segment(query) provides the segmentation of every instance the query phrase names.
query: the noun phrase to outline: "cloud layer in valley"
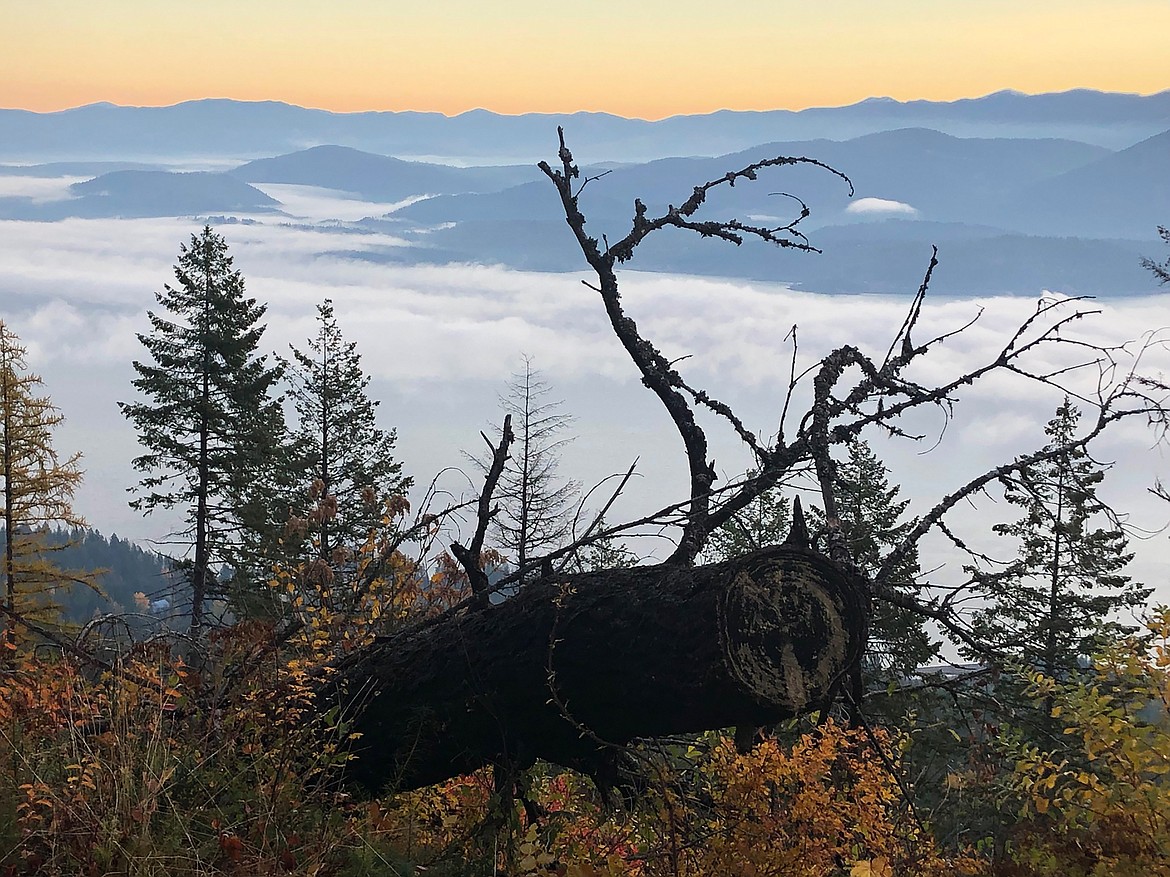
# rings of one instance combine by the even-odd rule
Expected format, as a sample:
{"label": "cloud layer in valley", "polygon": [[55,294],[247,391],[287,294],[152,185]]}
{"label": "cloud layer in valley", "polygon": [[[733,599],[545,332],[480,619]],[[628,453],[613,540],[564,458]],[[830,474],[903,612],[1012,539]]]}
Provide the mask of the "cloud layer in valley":
{"label": "cloud layer in valley", "polygon": [[83,182],[90,178],[77,176],[53,177],[0,176],[0,198],[12,197],[29,199],[35,203],[41,203],[71,199],[76,196],[69,188],[73,183]]}
{"label": "cloud layer in valley", "polygon": [[[610,518],[631,517],[685,496],[685,466],[680,445],[657,401],[641,386],[594,293],[580,282],[588,275],[526,273],[479,265],[382,265],[328,254],[404,246],[394,237],[269,222],[221,226],[252,296],[268,303],[266,348],[284,352],[314,333],[315,304],[330,297],[347,340],[358,342],[384,425],[399,429],[399,458],[422,485],[444,467],[461,466],[498,410],[497,397],[524,354],[532,356],[576,420],[564,460],[564,472],[589,484],[638,460],[640,474]],[[132,360],[144,354],[134,335],[147,330],[154,292],[171,279],[179,244],[200,228],[197,220],[165,219],[41,223],[3,222],[0,264],[1,315],[28,345],[30,366],[45,377],[45,389],[69,418],[57,441],[61,451],[83,450],[87,475],[78,503],[95,527],[130,538],[161,537],[175,518],[141,518],[126,507],[126,488],[137,480],[129,462],[140,451],[116,404],[131,397]],[[623,275],[627,311],[693,383],[734,407],[751,430],[774,435],[791,364],[791,328],[798,326],[798,372],[840,344],[852,344],[880,359],[901,324],[909,298],[817,295],[773,285],[632,272]],[[941,496],[987,467],[1044,444],[1043,426],[1061,400],[1058,392],[1005,374],[963,389],[950,423],[940,410],[919,414],[907,427],[928,437],[919,443],[867,436],[912,501],[911,513],[923,513]],[[924,382],[943,381],[996,356],[1014,329],[1035,310],[1034,300],[999,298],[927,302],[915,339],[918,343],[979,318],[973,326],[937,347],[913,376]],[[1146,491],[1168,467],[1155,435],[1135,424],[1118,428],[1096,448],[1098,458],[1117,462],[1101,492],[1140,527],[1154,530],[1170,519],[1170,509]],[[1166,321],[1166,297],[1113,300],[1069,331],[1102,344],[1132,341]],[[1013,516],[1013,510],[988,498],[955,516],[976,544],[996,549],[987,525]],[[707,420],[719,473],[731,478],[752,463],[723,424]],[[1134,546],[1140,555],[1134,569],[1167,600],[1164,535]],[[924,549],[924,568],[948,562],[941,576],[958,576],[959,562],[944,546],[932,543]],[[1147,371],[1170,370],[1165,349],[1149,350]],[[1054,370],[1068,363],[1047,347],[1035,358]],[[452,489],[467,489],[470,481],[451,475]],[[1095,375],[1082,375],[1079,385],[1091,392]]]}

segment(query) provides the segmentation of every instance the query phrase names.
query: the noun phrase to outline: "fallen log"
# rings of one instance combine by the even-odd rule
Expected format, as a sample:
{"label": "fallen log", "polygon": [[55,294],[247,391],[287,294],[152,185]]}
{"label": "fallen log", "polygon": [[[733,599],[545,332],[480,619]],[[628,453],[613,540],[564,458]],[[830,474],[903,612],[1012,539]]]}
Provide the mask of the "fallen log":
{"label": "fallen log", "polygon": [[763,726],[819,708],[832,698],[864,649],[869,606],[862,586],[827,557],[790,541],[732,561],[693,567],[662,565],[573,574],[535,582],[499,605],[482,605],[423,630],[382,639],[352,656],[340,668],[330,695],[355,717],[354,729],[361,733],[346,775],[373,793],[421,787],[492,764],[514,771],[539,758],[598,776],[612,757],[611,746],[629,741],[741,725]]}

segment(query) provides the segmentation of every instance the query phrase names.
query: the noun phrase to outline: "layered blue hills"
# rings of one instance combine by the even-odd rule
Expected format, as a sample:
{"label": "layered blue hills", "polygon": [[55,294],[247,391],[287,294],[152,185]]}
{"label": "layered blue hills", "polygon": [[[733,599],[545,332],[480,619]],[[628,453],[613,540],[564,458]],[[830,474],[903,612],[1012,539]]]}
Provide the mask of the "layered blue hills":
{"label": "layered blue hills", "polygon": [[556,152],[556,125],[564,125],[582,161],[641,161],[673,155],[720,155],[768,142],[819,139],[842,140],[896,128],[923,127],[962,137],[1063,138],[1119,149],[1170,128],[1170,90],[1147,96],[1076,90],[1041,96],[1002,91],[980,98],[943,102],[872,99],[844,107],[754,112],[726,111],[648,121],[598,113],[502,115],[479,109],[452,117],[427,112],[376,112],[338,113],[275,102],[245,102],[221,99],[192,101],[165,107],[126,107],[103,103],[52,113],[0,109],[0,162],[32,163],[63,160],[112,159],[143,161],[181,157],[262,158],[321,145],[338,145],[401,158],[428,157],[472,163],[528,163]]}
{"label": "layered blue hills", "polygon": [[[1082,294],[1113,295],[1152,291],[1140,257],[1158,253],[1157,225],[1170,224],[1170,92],[1144,96],[1075,91],[1033,96],[1010,92],[948,103],[873,99],[842,108],[680,116],[653,122],[594,113],[506,116],[479,110],[449,118],[435,113],[333,113],[272,102],[200,101],[159,108],[134,108],[100,104],[48,115],[0,109],[0,221],[173,216],[226,217],[309,225],[322,219],[299,214],[281,199],[346,200],[350,219],[330,221],[330,229],[358,234],[386,231],[399,243],[381,250],[368,244],[329,251],[335,257],[392,262],[499,264],[531,270],[578,271],[582,265],[555,194],[533,159],[555,157],[555,127],[564,125],[569,146],[591,181],[580,197],[591,235],[616,240],[628,232],[636,196],[655,214],[687,199],[693,187],[762,159],[779,156],[814,159],[849,177],[855,193],[838,175],[806,161],[764,171],[757,183],[712,188],[702,215],[776,226],[791,221],[806,203],[812,214],[799,226],[825,255],[796,254],[749,242],[738,248],[665,231],[641,247],[632,268],[777,280],[824,292],[897,292],[915,289],[934,244],[941,248],[935,291],[1032,294],[1047,287]],[[189,172],[200,163],[218,170]]]}

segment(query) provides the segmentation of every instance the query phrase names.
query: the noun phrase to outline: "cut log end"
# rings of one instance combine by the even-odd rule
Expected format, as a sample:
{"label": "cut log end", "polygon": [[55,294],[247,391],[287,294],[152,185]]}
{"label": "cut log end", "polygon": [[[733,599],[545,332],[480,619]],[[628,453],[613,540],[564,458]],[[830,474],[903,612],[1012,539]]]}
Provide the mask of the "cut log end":
{"label": "cut log end", "polygon": [[798,555],[754,573],[739,571],[720,601],[719,636],[728,673],[744,690],[758,699],[762,707],[775,709],[796,716],[823,701],[850,661],[851,643],[841,602],[823,580],[823,573]]}

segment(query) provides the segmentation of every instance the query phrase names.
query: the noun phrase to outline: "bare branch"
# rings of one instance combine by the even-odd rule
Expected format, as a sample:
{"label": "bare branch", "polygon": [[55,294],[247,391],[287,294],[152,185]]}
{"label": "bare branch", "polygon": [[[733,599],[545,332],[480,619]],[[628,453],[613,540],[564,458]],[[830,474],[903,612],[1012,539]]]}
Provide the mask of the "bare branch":
{"label": "bare branch", "polygon": [[883,361],[882,370],[899,368],[895,363],[894,348],[899,348],[898,359],[903,359],[908,362],[914,355],[914,347],[911,341],[911,331],[918,321],[934,270],[938,263],[938,248],[933,246],[931,258],[923,280],[913,300],[902,326],[893,338],[889,349]]}
{"label": "bare branch", "polygon": [[123,672],[123,675],[141,685],[157,687],[158,681],[151,681],[131,672],[121,671],[113,665],[103,660],[88,650],[36,622],[18,611],[0,604],[0,613],[9,618],[10,622],[19,624],[59,649],[64,654],[68,654],[82,663],[104,672],[112,673]]}
{"label": "bare branch", "polygon": [[511,427],[511,414],[505,416],[499,444],[493,448],[485,434],[484,439],[493,451],[492,461],[478,503],[477,527],[469,548],[456,541],[451,544],[452,553],[464,568],[469,578],[473,594],[478,597],[487,594],[489,590],[488,578],[481,565],[481,555],[487,528],[496,511],[491,505],[494,492],[507,460],[509,449],[514,437]]}
{"label": "bare branch", "polygon": [[[804,163],[825,166],[804,158],[775,158],[756,163],[695,187],[687,200],[653,219],[642,201],[636,200],[632,229],[624,238],[603,248],[585,233],[585,220],[569,182],[580,174],[559,130],[561,169],[540,165],[560,193],[567,221],[600,283],[586,285],[600,293],[615,333],[641,372],[642,382],[661,399],[684,443],[691,477],[689,499],[629,525],[681,526],[682,533],[671,561],[691,563],[709,534],[799,467],[811,465],[816,473],[829,530],[831,556],[848,564],[848,552],[837,527],[834,450],[875,427],[893,436],[922,440],[903,426],[903,416],[924,406],[938,409],[949,424],[961,390],[992,374],[1006,373],[1068,393],[1099,411],[1098,424],[1078,442],[1085,445],[1116,419],[1142,414],[1163,432],[1167,427],[1162,381],[1131,373],[1117,382],[1118,360],[1126,345],[1108,346],[1070,337],[1069,330],[1076,323],[1100,311],[1083,306],[1084,298],[1042,297],[1003,345],[981,364],[940,383],[924,384],[912,377],[912,368],[935,348],[967,330],[984,314],[981,308],[965,323],[918,343],[915,338],[939,255],[936,247],[909,307],[881,360],[874,360],[853,345],[842,345],[798,375],[796,326],[790,331],[792,349],[789,378],[774,445],[763,444],[726,403],[687,383],[656,347],[643,337],[623,309],[614,266],[631,259],[637,246],[654,231],[670,226],[737,243],[750,236],[783,246],[812,249],[797,228],[809,210],[798,198],[800,214],[790,223],[774,228],[751,227],[735,220],[704,222],[695,218],[713,188],[755,178],[765,168]],[[926,533],[936,529],[975,560],[983,558],[942,520],[957,503],[1057,451],[1038,451],[980,475],[943,497],[885,560],[875,579],[876,598],[889,599],[885,580]],[[713,465],[707,461],[707,437],[695,420],[693,406],[705,407],[727,422],[758,461],[758,473],[739,484],[715,489]],[[903,594],[898,596],[963,640],[953,614],[955,599],[928,605]],[[790,437],[785,430],[799,384],[811,379],[812,401]],[[1073,380],[1091,367],[1099,370],[1096,399],[1073,386]],[[1036,354],[1052,344],[1076,358],[1052,364]],[[1161,342],[1152,336],[1145,338],[1145,349]]]}
{"label": "bare branch", "polygon": [[[1029,467],[1065,455],[1074,450],[1083,449],[1104,431],[1109,424],[1128,417],[1145,416],[1150,423],[1165,423],[1168,415],[1164,399],[1156,399],[1128,388],[1131,382],[1126,380],[1100,404],[1096,421],[1085,434],[1068,443],[1044,448],[1018,457],[1013,461],[994,468],[972,479],[962,486],[943,497],[928,513],[919,519],[900,545],[889,554],[875,577],[875,581],[881,585],[926,533],[941,523],[944,516],[959,502],[973,495],[993,482],[1006,479]],[[1129,402],[1138,403],[1130,407],[1124,407]]]}
{"label": "bare branch", "polygon": [[[636,201],[633,228],[624,239],[603,249],[585,231],[586,217],[581,213],[571,181],[581,175],[565,142],[563,128],[558,128],[560,169],[554,169],[545,161],[538,165],[558,189],[567,222],[585,258],[599,279],[598,290],[616,335],[639,370],[643,382],[663,403],[683,442],[690,474],[690,504],[679,543],[670,561],[690,565],[704,546],[712,524],[708,519],[711,489],[717,476],[707,457],[707,439],[682,391],[695,394],[659,350],[639,333],[636,323],[624,313],[614,264],[630,260],[637,245],[654,231],[671,225],[737,243],[749,235],[781,246],[812,250],[795,226],[810,214],[802,201],[800,215],[789,224],[773,228],[746,225],[736,220],[701,222],[691,219],[703,204],[710,189],[723,185],[733,186],[738,179],[755,180],[763,168],[812,163],[848,181],[844,175],[818,161],[806,158],[776,157],[757,162],[696,187],[681,207],[671,206],[663,216],[648,220],[644,203]],[[726,417],[731,410],[708,399],[701,402]],[[737,428],[742,438],[749,434],[741,422]]]}
{"label": "bare branch", "polygon": [[738,171],[729,172],[722,177],[694,187],[692,194],[679,208],[669,205],[666,213],[654,219],[646,218],[647,209],[640,199],[635,199],[635,214],[631,230],[627,236],[609,248],[609,252],[619,263],[631,260],[635,249],[650,233],[669,226],[695,231],[705,237],[716,237],[738,245],[747,237],[754,237],[781,247],[818,252],[796,228],[798,224],[810,215],[809,208],[798,197],[787,195],[800,203],[800,211],[796,219],[785,225],[770,227],[745,224],[737,220],[697,222],[689,220],[706,201],[708,191],[724,184],[733,187],[738,179],[757,180],[759,170],[771,167],[801,164],[817,166],[841,178],[848,184],[850,197],[854,192],[852,183],[846,175],[824,163],[807,157],[785,157],[781,156],[755,162]]}
{"label": "bare branch", "polygon": [[777,445],[783,445],[785,436],[785,425],[795,389],[797,385],[796,366],[798,351],[798,325],[794,323],[784,340],[792,339],[792,351],[790,359],[789,379],[779,420],[777,432]]}
{"label": "bare branch", "polygon": [[[639,458],[635,458],[624,475],[620,476],[619,484],[615,489],[580,537],[575,538],[567,547],[573,550],[565,555],[561,567],[575,554],[576,550],[598,540],[593,535],[614,503],[622,494],[626,486],[634,474]],[[600,485],[617,476],[612,474],[589,490],[582,499],[577,515],[574,519],[573,526],[574,534],[581,511],[591,495]],[[539,558],[540,563],[548,562],[546,558]]]}
{"label": "bare branch", "polygon": [[708,408],[728,421],[744,443],[752,450],[760,464],[766,465],[770,455],[768,450],[760,446],[754,433],[746,428],[742,422],[729,406],[713,398],[705,390],[697,390],[681,381],[682,388],[688,392],[696,402]]}

